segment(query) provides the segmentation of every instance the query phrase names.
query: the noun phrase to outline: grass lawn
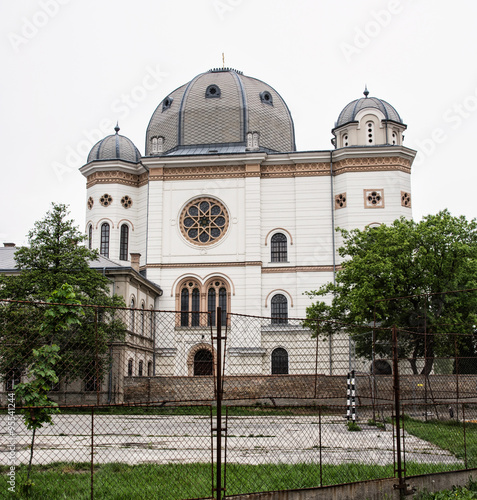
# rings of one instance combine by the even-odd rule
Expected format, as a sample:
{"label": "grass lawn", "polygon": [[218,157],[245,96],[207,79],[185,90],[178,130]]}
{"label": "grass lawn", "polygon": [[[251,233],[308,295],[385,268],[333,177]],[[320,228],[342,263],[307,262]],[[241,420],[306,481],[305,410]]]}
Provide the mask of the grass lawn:
{"label": "grass lawn", "polygon": [[[189,464],[172,464],[162,465],[148,464],[131,466],[124,464],[113,463],[95,466],[94,481],[94,498],[105,500],[165,499],[203,498],[211,496],[212,473],[210,464],[199,463]],[[0,498],[7,498],[43,500],[69,499],[86,500],[90,498],[91,487],[90,478],[90,465],[86,463],[58,463],[45,466],[34,466],[32,474],[34,485],[30,495],[20,494],[20,486],[26,477],[26,466],[17,467],[16,493],[12,493],[7,490],[6,468],[2,467],[2,474],[0,480]],[[253,492],[315,487],[320,486],[320,470],[318,465],[301,463],[292,465],[283,464],[246,465],[228,464],[226,472],[227,495]],[[393,466],[381,466],[357,464],[344,464],[342,465],[324,465],[322,471],[323,485],[337,484],[341,483],[382,478],[393,477]],[[415,474],[450,470],[451,467],[440,464],[408,464],[408,474]]]}
{"label": "grass lawn", "polygon": [[465,423],[465,447],[464,444],[464,423],[455,421],[444,421],[430,420],[426,422],[419,420],[405,417],[404,422],[404,429],[411,434],[424,440],[432,443],[450,452],[459,459],[464,460],[466,454],[468,468],[472,468],[477,467],[477,424],[473,423]]}

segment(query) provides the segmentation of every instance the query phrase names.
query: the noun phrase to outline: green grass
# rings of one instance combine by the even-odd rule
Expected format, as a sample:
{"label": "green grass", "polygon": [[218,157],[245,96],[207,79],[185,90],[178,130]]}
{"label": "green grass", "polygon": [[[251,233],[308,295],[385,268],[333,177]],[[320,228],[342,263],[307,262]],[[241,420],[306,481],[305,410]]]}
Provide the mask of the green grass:
{"label": "green grass", "polygon": [[415,496],[415,500],[468,500],[477,499],[477,483],[470,479],[469,483],[463,487],[458,487],[454,486],[451,490],[444,490],[439,492],[431,493],[426,491],[420,492]]}
{"label": "green grass", "polygon": [[[443,449],[447,450],[459,459],[464,460],[465,455],[464,438],[464,428],[463,423],[455,421],[444,421],[430,420],[426,422],[410,418],[405,416],[404,423],[404,429],[408,432]],[[470,468],[477,467],[477,424],[471,423],[465,423],[466,438],[465,440],[467,452],[467,466]]]}
{"label": "green grass", "polygon": [[[113,463],[102,465],[96,465],[94,469],[94,498],[104,500],[165,499],[202,498],[211,497],[211,465],[206,463],[156,465],[154,464],[132,465]],[[29,496],[20,494],[20,486],[26,477],[26,466],[17,467],[17,493],[13,494],[7,490],[6,470],[3,466],[0,481],[0,498],[43,500],[69,499],[86,500],[90,498],[91,487],[90,478],[90,465],[86,463],[58,463],[42,466],[34,466],[32,476],[34,485]],[[272,464],[254,465],[228,464],[226,472],[227,484],[227,495],[256,492],[315,487],[320,486],[320,470],[317,464]],[[393,465],[380,466],[349,463],[340,465],[324,465],[322,469],[323,485],[393,477]],[[408,474],[417,474],[450,470],[452,467],[441,464],[408,464]]]}

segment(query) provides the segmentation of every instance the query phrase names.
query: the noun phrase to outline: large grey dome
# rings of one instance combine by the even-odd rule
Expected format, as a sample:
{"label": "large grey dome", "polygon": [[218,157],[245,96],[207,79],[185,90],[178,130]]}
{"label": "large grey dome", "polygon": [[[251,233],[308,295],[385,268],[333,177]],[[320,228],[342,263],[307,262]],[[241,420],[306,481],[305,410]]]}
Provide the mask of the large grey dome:
{"label": "large grey dome", "polygon": [[394,121],[394,122],[403,123],[403,122],[395,108],[384,100],[373,97],[368,97],[368,93],[366,89],[364,98],[357,99],[349,103],[341,112],[335,125],[335,129],[350,122],[355,121],[356,116],[361,109],[370,108],[377,109],[383,113],[387,120]]}
{"label": "large grey dome", "polygon": [[152,116],[146,133],[146,155],[225,153],[246,151],[250,143],[252,133],[255,141],[252,149],[266,151],[286,152],[295,151],[294,127],[292,117],[284,100],[271,86],[257,79],[245,76],[241,72],[228,68],[210,70],[197,76],[189,82],[170,93],[158,106]]}
{"label": "large grey dome", "polygon": [[117,125],[115,128],[116,133],[106,137],[94,145],[89,154],[87,163],[98,160],[119,160],[136,163],[140,162],[141,156],[139,151],[130,139],[124,136],[118,134],[120,129]]}

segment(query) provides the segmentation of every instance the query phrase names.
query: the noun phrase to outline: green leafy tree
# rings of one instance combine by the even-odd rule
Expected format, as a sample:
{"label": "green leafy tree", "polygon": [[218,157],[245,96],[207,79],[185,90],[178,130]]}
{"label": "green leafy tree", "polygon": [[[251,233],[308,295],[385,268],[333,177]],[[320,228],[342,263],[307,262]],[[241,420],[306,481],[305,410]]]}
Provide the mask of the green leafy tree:
{"label": "green leafy tree", "polygon": [[27,487],[31,486],[30,479],[30,475],[32,463],[36,430],[40,428],[45,424],[53,424],[51,415],[59,412],[57,404],[48,398],[48,393],[51,389],[52,385],[58,383],[58,378],[55,371],[55,364],[61,359],[57,352],[61,349],[56,345],[45,345],[38,349],[33,349],[33,354],[34,360],[27,375],[32,378],[29,382],[18,384],[15,390],[17,401],[21,401],[23,407],[24,421],[27,428],[32,431],[32,437],[30,449],[30,457],[27,478]]}
{"label": "green leafy tree", "polygon": [[[51,414],[58,413],[57,404],[49,399],[48,394],[54,384],[58,383],[59,379],[55,370],[61,361],[59,344],[47,344],[32,350],[33,362],[28,368],[28,381],[17,385],[15,389],[16,397],[23,407],[24,421],[27,428],[32,431],[30,458],[27,479],[27,487],[31,486],[30,475],[34,449],[35,432],[45,424],[53,424]],[[40,335],[46,340],[53,338],[59,340],[62,334],[68,334],[73,325],[81,325],[80,319],[84,312],[76,299],[72,286],[65,284],[58,290],[54,291],[48,301],[53,304],[44,310],[43,321],[39,329]]]}
{"label": "green leafy tree", "polygon": [[[90,263],[98,258],[97,250],[88,250],[84,244],[85,237],[68,217],[69,213],[65,205],[53,204],[51,209],[42,220],[38,221],[28,235],[29,245],[18,249],[15,254],[16,264],[20,273],[10,276],[0,276],[0,299],[31,301],[27,304],[15,302],[3,302],[0,308],[0,373],[6,378],[25,371],[33,362],[33,349],[39,349],[44,343],[59,344],[62,362],[57,372],[67,379],[101,379],[109,366],[108,354],[110,343],[124,339],[125,327],[114,308],[125,305],[120,296],[110,296],[108,279],[96,270],[90,267]],[[70,324],[67,331],[48,328],[48,335],[40,330],[45,308],[53,310],[53,306],[46,306],[37,302],[47,300],[52,290],[60,290],[64,283],[70,284],[74,297],[70,296],[71,304],[79,302],[85,306],[80,325]],[[68,302],[69,298],[63,295],[62,300]],[[92,305],[100,307],[86,307]]]}
{"label": "green leafy tree", "polygon": [[[399,356],[408,357],[414,373],[418,373],[418,358],[427,358],[421,373],[430,374],[435,356],[451,356],[469,352],[469,346],[476,345],[473,338],[477,316],[477,292],[443,293],[452,291],[477,288],[477,221],[453,216],[445,209],[436,215],[425,216],[420,223],[402,218],[389,225],[350,231],[340,230],[344,242],[338,253],[345,259],[336,277],[336,284],[331,283],[307,293],[312,299],[328,296],[332,301],[319,300],[307,308],[307,325],[316,332],[319,323],[319,336],[332,335],[339,331],[347,331],[354,339],[358,355],[371,359],[373,343],[370,325],[377,323],[375,350],[377,355],[391,356],[391,343],[388,329],[395,324],[399,329]],[[449,333],[463,334],[458,336]]]}

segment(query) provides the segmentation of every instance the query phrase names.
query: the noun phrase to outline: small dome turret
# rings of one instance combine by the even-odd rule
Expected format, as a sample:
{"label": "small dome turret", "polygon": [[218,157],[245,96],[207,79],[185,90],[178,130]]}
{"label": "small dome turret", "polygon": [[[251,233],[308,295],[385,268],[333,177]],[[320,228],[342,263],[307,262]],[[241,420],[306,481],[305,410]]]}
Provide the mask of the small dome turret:
{"label": "small dome turret", "polygon": [[141,158],[141,154],[132,141],[126,137],[118,134],[120,129],[117,124],[115,128],[115,134],[106,137],[94,145],[89,154],[87,161],[88,163],[99,160],[120,160],[128,162],[138,163]]}
{"label": "small dome turret", "polygon": [[365,86],[364,97],[353,101],[346,105],[339,115],[332,132],[335,137],[333,141],[336,148],[352,146],[364,146],[401,145],[403,138],[402,132],[407,128],[396,109],[389,103],[381,99],[374,97],[369,97],[369,91]]}

